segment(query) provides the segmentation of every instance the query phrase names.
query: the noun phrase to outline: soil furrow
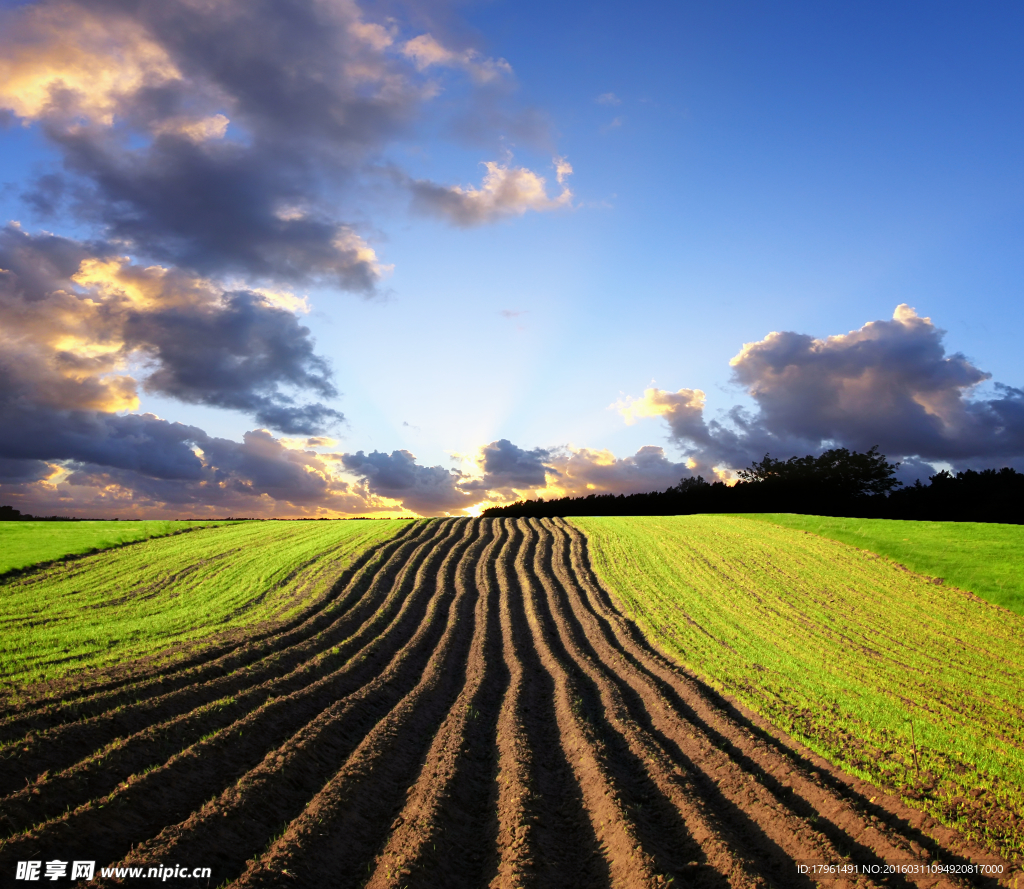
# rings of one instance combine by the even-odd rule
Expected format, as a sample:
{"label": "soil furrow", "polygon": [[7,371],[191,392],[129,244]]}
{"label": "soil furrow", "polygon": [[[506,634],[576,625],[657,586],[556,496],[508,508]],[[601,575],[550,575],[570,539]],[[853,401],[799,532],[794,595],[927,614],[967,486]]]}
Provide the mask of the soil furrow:
{"label": "soil furrow", "polygon": [[634,708],[627,705],[620,687],[580,630],[565,592],[552,572],[552,535],[549,529],[533,521],[529,522],[539,539],[532,567],[534,575],[544,591],[545,618],[554,629],[552,647],[576,679],[582,708],[606,750],[607,767],[621,791],[623,803],[632,814],[639,843],[662,875],[693,885],[759,885],[758,865],[763,848],[752,850],[733,832],[705,814],[706,801],[694,789],[687,761],[674,760],[647,727],[642,700]]}
{"label": "soil furrow", "polygon": [[[842,860],[842,856],[819,836],[809,826],[778,806],[751,815],[753,786],[741,779],[737,794],[719,789],[735,765],[723,753],[709,763],[694,759],[696,744],[685,743],[694,728],[665,712],[669,707],[653,687],[602,637],[602,629],[582,604],[576,584],[564,568],[564,534],[547,522],[539,527],[544,550],[534,566],[544,584],[561,639],[582,671],[586,673],[600,690],[601,707],[634,754],[645,764],[652,781],[684,816],[716,871],[728,874],[739,868],[735,878],[741,885],[762,875],[769,881],[783,880],[790,885],[809,885],[809,880],[797,874],[792,860]],[[675,875],[690,882],[697,876],[691,867]],[[666,832],[653,830],[650,835],[663,838]],[[717,785],[707,778],[714,772]]]}
{"label": "soil furrow", "polygon": [[[242,887],[278,886],[283,872],[293,878],[295,885],[360,886],[372,873],[375,855],[388,836],[388,827],[401,810],[436,731],[459,694],[475,628],[476,592],[464,586],[455,596],[444,630],[417,685],[370,731],[341,768],[261,857],[251,863],[235,885]],[[446,595],[443,582],[439,582],[438,595]],[[449,591],[454,581],[447,579]]]}
{"label": "soil furrow", "polygon": [[[912,825],[924,822],[923,813],[915,812],[865,782],[846,776],[763,720],[729,702],[650,647],[637,628],[617,611],[589,564],[584,536],[568,522],[555,520],[569,538],[568,562],[572,576],[583,593],[581,608],[591,614],[599,626],[594,629],[619,652],[622,675],[642,677],[662,701],[648,710],[700,768],[700,773],[719,793],[733,785],[746,819],[758,811],[766,819],[782,805],[789,815],[805,821],[837,851],[826,860],[838,861],[852,856],[861,863],[880,864],[886,861],[930,860],[926,852],[941,853],[944,860],[969,860],[940,845]],[[995,885],[986,877],[974,877],[966,881],[893,875],[887,885]],[[791,847],[795,837],[792,831],[778,830],[779,839]],[[708,757],[714,762],[731,763],[728,775],[719,774],[719,766],[707,763]],[[740,790],[744,786],[756,792],[756,805]],[[991,860],[992,855],[973,849],[976,858]],[[818,855],[808,855],[805,859],[822,860]]]}
{"label": "soil furrow", "polygon": [[557,631],[545,617],[543,591],[535,581],[531,569],[537,555],[538,534],[531,526],[522,523],[523,543],[517,554],[515,569],[521,587],[533,645],[545,670],[552,676],[555,688],[555,718],[563,748],[582,791],[586,810],[607,860],[613,887],[652,887],[663,884],[666,875],[657,874],[655,861],[642,847],[636,819],[623,796],[623,789],[609,771],[609,752],[594,725],[586,708],[585,691],[580,680],[567,669],[566,659],[557,642]]}
{"label": "soil furrow", "polygon": [[[218,874],[237,876],[268,842],[298,816],[371,731],[417,683],[450,616],[452,567],[464,558],[465,546],[450,549],[437,575],[427,611],[415,635],[370,682],[335,703],[279,747],[267,753],[262,762],[180,824],[170,825],[152,840],[137,846],[123,862],[125,866],[156,860],[205,860],[216,866]],[[470,550],[479,550],[485,542],[484,538],[464,538]]]}
{"label": "soil furrow", "polygon": [[[536,813],[536,801],[532,800],[531,777],[533,770],[533,752],[524,723],[523,701],[524,691],[524,669],[514,641],[508,577],[513,573],[513,551],[507,542],[512,519],[496,522],[503,544],[495,561],[485,567],[488,586],[499,591],[499,610],[502,662],[509,679],[502,702],[497,725],[496,742],[498,756],[497,789],[497,808],[498,830],[496,841],[498,856],[497,871],[489,885],[519,889],[531,882],[532,857],[537,842],[532,834]],[[549,859],[554,863],[559,860],[553,856]]]}
{"label": "soil furrow", "polygon": [[489,585],[485,570],[499,541],[491,536],[481,555],[460,565],[455,584],[460,595],[473,595],[466,587],[474,588],[477,594],[474,619],[475,627],[462,689],[432,743],[416,781],[380,855],[366,889],[399,889],[403,885],[433,882],[447,887],[474,889],[486,883],[485,873],[494,870],[494,841],[497,828],[493,815],[495,758],[494,754],[498,707],[507,678],[501,668],[496,586]]}
{"label": "soil furrow", "polygon": [[[380,625],[399,605],[407,613],[414,598],[403,595],[403,584],[431,550],[418,548],[408,560],[383,604],[356,633],[326,652],[321,651],[337,639],[335,633],[309,650],[309,642],[302,644],[316,657],[307,660],[289,674],[247,688],[217,704],[203,706],[114,742],[66,770],[32,783],[0,801],[0,829],[9,835],[114,790],[121,781],[166,761],[204,736],[231,725],[273,698],[296,692],[344,669],[350,658],[358,655],[360,645],[368,643],[379,644],[379,640],[394,631],[397,624],[380,630]],[[408,622],[411,616],[406,613],[402,619]]]}
{"label": "soil furrow", "polygon": [[[44,773],[64,770],[117,740],[145,732],[155,725],[168,723],[214,701],[235,695],[240,705],[244,699],[253,699],[247,710],[257,706],[275,692],[289,693],[315,680],[315,674],[344,661],[344,656],[361,639],[370,636],[392,614],[397,602],[402,601],[402,578],[411,579],[422,560],[431,554],[439,539],[445,540],[455,533],[455,524],[437,524],[439,532],[418,545],[403,558],[398,556],[386,563],[398,577],[398,582],[388,584],[388,575],[373,577],[364,595],[378,607],[374,610],[357,607],[348,610],[314,637],[300,640],[295,646],[280,650],[271,648],[262,660],[237,668],[228,674],[94,717],[67,724],[33,736],[16,749],[5,764],[4,774],[0,781],[0,791],[9,793]],[[361,618],[366,621],[353,635],[352,631]],[[327,664],[314,659],[325,652]]]}
{"label": "soil furrow", "polygon": [[533,641],[526,597],[517,565],[524,542],[523,531],[515,519],[505,519],[509,542],[502,550],[496,572],[501,591],[503,640],[506,661],[520,674],[518,694],[505,700],[502,720],[505,733],[500,776],[509,779],[500,788],[499,872],[490,885],[503,886],[506,873],[513,885],[556,887],[572,885],[608,886],[612,878],[595,829],[587,813],[584,796],[556,717],[556,680],[543,664]]}
{"label": "soil furrow", "polygon": [[[266,755],[338,699],[354,692],[378,674],[407,638],[394,639],[390,636],[374,638],[363,652],[336,673],[296,693],[272,699],[240,721],[179,753],[161,766],[121,786],[107,797],[90,801],[73,812],[8,841],[8,847],[29,852],[43,848],[49,843],[58,843],[72,851],[88,850],[113,860],[121,857],[129,846],[154,836],[165,826],[183,820],[205,801],[263,760]],[[468,526],[452,525],[460,530],[458,542],[450,537],[430,554],[417,572],[417,581],[409,598],[422,600],[415,614],[423,624],[430,598],[417,594],[431,586],[440,568],[437,564],[453,547],[466,547]],[[422,644],[424,661],[429,654],[430,638]],[[150,804],[154,798],[162,800],[159,809]]]}

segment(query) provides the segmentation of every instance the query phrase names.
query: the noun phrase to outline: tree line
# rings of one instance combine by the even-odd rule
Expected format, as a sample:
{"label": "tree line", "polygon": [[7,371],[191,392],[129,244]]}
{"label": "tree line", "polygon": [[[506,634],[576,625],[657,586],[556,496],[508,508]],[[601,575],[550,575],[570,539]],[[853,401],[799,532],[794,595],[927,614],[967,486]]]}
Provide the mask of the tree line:
{"label": "tree line", "polygon": [[521,500],[511,504],[487,508],[482,514],[489,517],[535,517],[609,515],[669,515],[710,513],[779,512],[843,517],[990,522],[1024,524],[1024,475],[1009,467],[951,473],[945,470],[907,487],[894,477],[899,463],[889,463],[875,446],[864,454],[839,447],[820,454],[781,460],[767,456],[738,473],[741,479],[732,487],[720,481],[709,483],[701,477],[687,478],[664,491],[623,495],[601,494],[553,499]]}

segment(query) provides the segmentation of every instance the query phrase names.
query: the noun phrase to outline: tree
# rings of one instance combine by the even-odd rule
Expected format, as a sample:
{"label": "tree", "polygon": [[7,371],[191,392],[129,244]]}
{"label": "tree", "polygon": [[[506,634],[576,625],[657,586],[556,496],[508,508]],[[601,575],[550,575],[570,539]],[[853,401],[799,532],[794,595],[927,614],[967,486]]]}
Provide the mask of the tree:
{"label": "tree", "polygon": [[888,463],[875,445],[865,454],[842,448],[830,449],[818,456],[793,457],[787,460],[773,459],[767,453],[763,460],[737,473],[746,482],[819,490],[823,494],[852,497],[890,493],[903,483],[892,477],[900,463]]}
{"label": "tree", "polygon": [[710,484],[704,480],[702,476],[699,475],[695,477],[684,477],[674,489],[680,493],[686,493],[692,491],[710,487]]}

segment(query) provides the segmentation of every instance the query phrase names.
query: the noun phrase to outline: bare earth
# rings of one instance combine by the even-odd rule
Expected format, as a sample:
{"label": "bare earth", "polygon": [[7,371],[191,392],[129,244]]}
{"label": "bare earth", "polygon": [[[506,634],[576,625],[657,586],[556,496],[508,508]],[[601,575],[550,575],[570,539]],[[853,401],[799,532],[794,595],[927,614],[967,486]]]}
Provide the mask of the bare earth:
{"label": "bare earth", "polygon": [[63,699],[23,704],[0,721],[0,802],[0,881],[12,883],[16,860],[95,860],[98,864],[211,866],[212,886],[263,887],[585,887],[878,885],[895,887],[1013,885],[1009,879],[908,874],[838,878],[801,873],[798,864],[964,863],[997,860],[877,789],[837,770],[654,651],[619,612],[590,569],[584,538],[565,521],[445,520],[413,526],[363,559],[341,586],[302,623],[169,665],[114,671],[90,685],[45,690]]}

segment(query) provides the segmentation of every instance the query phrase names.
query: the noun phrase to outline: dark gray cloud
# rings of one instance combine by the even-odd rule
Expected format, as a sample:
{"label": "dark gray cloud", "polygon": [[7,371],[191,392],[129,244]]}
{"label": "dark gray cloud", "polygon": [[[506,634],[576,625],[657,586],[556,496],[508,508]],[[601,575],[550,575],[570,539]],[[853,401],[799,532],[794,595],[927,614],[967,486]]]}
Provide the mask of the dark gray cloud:
{"label": "dark gray cloud", "polygon": [[372,293],[382,272],[372,252],[337,209],[367,161],[410,126],[430,94],[411,60],[400,52],[394,27],[368,21],[354,3],[319,3],[312,0],[233,0],[199,5],[184,0],[87,2],[45,0],[6,14],[2,47],[11,95],[0,89],[0,102],[24,120],[37,120],[64,158],[63,171],[44,174],[26,196],[38,211],[51,214],[64,205],[84,220],[100,224],[108,237],[143,255],[201,273],[288,282],[326,281],[348,290]]}
{"label": "dark gray cloud", "polygon": [[49,477],[52,473],[52,467],[43,461],[31,459],[23,460],[0,457],[0,483],[16,483],[35,482]]}
{"label": "dark gray cloud", "polygon": [[98,411],[59,409],[21,403],[18,399],[0,397],[0,457],[12,460],[59,462],[69,461],[115,468],[160,479],[177,480],[200,480],[203,476],[203,462],[191,447],[208,441],[208,436],[196,427],[165,421],[151,414],[131,414],[124,416]]}
{"label": "dark gray cloud", "polygon": [[[0,30],[0,107],[23,121],[36,121],[63,157],[62,170],[45,172],[24,195],[27,204],[45,217],[69,211],[134,253],[198,273],[289,284],[320,282],[372,295],[384,270],[353,224],[372,169],[395,139],[412,134],[448,71],[470,85],[443,113],[489,131],[492,143],[500,133],[518,137],[543,130],[536,112],[511,112],[509,64],[464,45],[452,49],[429,33],[407,31],[382,9],[365,12],[356,3],[309,0],[227,0],[199,4],[184,0],[40,0],[4,14]],[[552,201],[535,191],[536,178],[529,171],[503,168],[501,195],[485,187],[479,196],[416,182],[413,192],[461,224],[473,224],[513,213],[565,205],[570,193]],[[423,8],[403,10],[428,27],[432,16]]]}
{"label": "dark gray cloud", "polygon": [[246,291],[225,292],[203,280],[158,268],[139,268],[112,254],[107,246],[85,244],[50,235],[30,235],[11,225],[0,231],[0,312],[4,320],[0,335],[0,395],[55,408],[119,411],[135,406],[136,382],[128,367],[145,365],[145,389],[188,402],[245,411],[262,424],[290,433],[314,433],[343,419],[342,414],[320,402],[297,401],[295,393],[327,399],[337,396],[327,361],[316,354],[309,329],[300,324],[295,312],[276,303],[274,293]]}
{"label": "dark gray cloud", "polygon": [[371,495],[399,500],[405,508],[423,515],[435,515],[454,512],[470,507],[481,499],[481,495],[465,489],[462,474],[439,466],[429,467],[419,465],[414,455],[406,450],[396,450],[389,454],[376,451],[366,454],[362,451],[341,455],[344,468],[362,479]]}
{"label": "dark gray cloud", "polygon": [[145,389],[189,402],[241,410],[254,416],[258,422],[285,432],[312,434],[343,418],[340,413],[321,404],[293,405],[281,386],[289,386],[327,398],[338,396],[326,360],[314,353],[309,329],[300,325],[293,313],[267,304],[265,298],[255,293],[243,291],[225,294],[216,304],[205,303],[145,312],[129,312],[124,328],[125,348],[138,350],[149,356],[156,366],[145,382]]}
{"label": "dark gray cloud", "polygon": [[0,496],[33,514],[121,515],[204,514],[284,515],[374,511],[377,507],[335,474],[330,460],[313,451],[288,447],[264,430],[248,431],[240,442],[210,436],[197,427],[168,422],[150,414],[119,416],[96,411],[57,411],[0,403]]}
{"label": "dark gray cloud", "polygon": [[541,487],[545,485],[548,469],[546,462],[551,458],[551,451],[539,448],[524,450],[506,439],[502,439],[481,447],[479,462],[484,474],[484,482],[487,488],[520,487]]}
{"label": "dark gray cloud", "polygon": [[628,419],[644,416],[663,416],[674,441],[691,452],[698,465],[740,468],[768,453],[782,458],[838,446],[864,451],[875,445],[892,459],[915,458],[910,472],[921,472],[930,461],[945,461],[957,466],[990,465],[1024,457],[1024,391],[996,383],[994,396],[978,396],[977,387],[991,377],[960,353],[947,354],[943,341],[944,331],[906,305],[900,305],[891,321],[874,321],[851,333],[820,339],[792,332],[772,333],[759,342],[747,344],[731,362],[735,381],[746,389],[758,408],[754,413],[735,407],[722,422],[704,417],[704,394],[698,390],[648,390],[642,399],[621,405]]}

